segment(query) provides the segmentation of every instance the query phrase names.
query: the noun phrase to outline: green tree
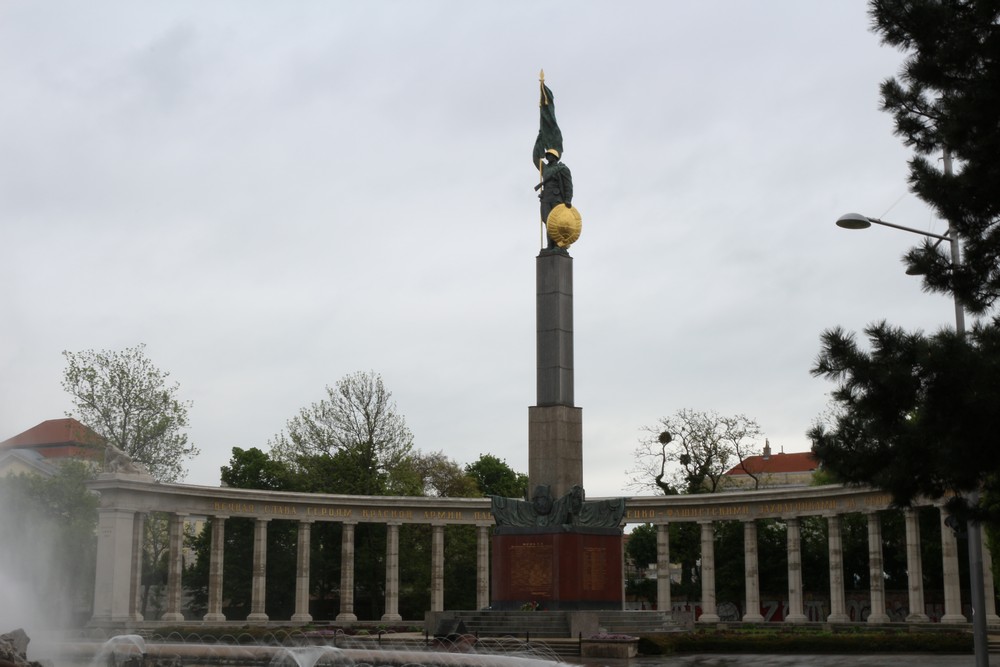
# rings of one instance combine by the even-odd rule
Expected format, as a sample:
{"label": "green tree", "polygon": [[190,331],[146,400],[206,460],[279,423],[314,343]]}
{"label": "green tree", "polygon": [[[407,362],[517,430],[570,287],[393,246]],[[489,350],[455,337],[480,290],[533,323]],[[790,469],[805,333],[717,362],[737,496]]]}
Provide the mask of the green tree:
{"label": "green tree", "polygon": [[[872,485],[889,491],[898,505],[909,505],[914,499],[951,497],[948,511],[989,521],[1000,521],[1000,513],[989,503],[968,509],[966,493],[982,489],[986,498],[1000,495],[1000,451],[993,444],[1000,422],[1000,323],[995,316],[980,321],[967,336],[948,329],[932,335],[905,331],[881,321],[866,328],[867,350],[851,334],[838,327],[823,333],[821,350],[812,373],[835,382],[833,419],[821,419],[809,432],[819,461],[846,482]],[[994,308],[1000,289],[1000,136],[1000,6],[990,0],[872,0],[870,7],[874,30],[885,43],[907,53],[901,76],[882,83],[882,107],[894,117],[896,133],[915,151],[910,163],[910,188],[949,223],[949,234],[961,241],[961,264],[930,242],[913,249],[903,258],[910,272],[924,274],[924,289],[953,294],[967,310],[987,317]],[[955,158],[955,169],[939,168],[932,159],[943,150]]]}
{"label": "green tree", "polygon": [[160,481],[176,481],[184,475],[183,460],[199,454],[198,449],[189,443],[184,430],[188,425],[188,410],[192,403],[177,399],[178,383],[167,385],[169,373],[160,370],[145,356],[145,346],[141,344],[118,352],[87,350],[79,352],[62,351],[67,363],[64,371],[62,385],[72,398],[76,412],[68,414],[91,428],[108,443],[120,449],[135,461],[145,467],[153,477]]}
{"label": "green tree", "polygon": [[[908,253],[905,259],[911,269],[922,271],[926,289],[957,295],[968,310],[979,314],[991,309],[1000,293],[1000,242],[996,227],[1000,212],[1000,89],[1000,37],[996,31],[1000,18],[1000,6],[993,0],[874,0],[869,4],[874,30],[886,44],[908,53],[899,76],[886,79],[881,85],[882,109],[893,116],[897,134],[915,153],[910,162],[910,185],[920,198],[935,208],[963,243],[963,264],[954,268],[947,253],[928,242]],[[955,157],[959,167],[950,174],[937,167],[936,158],[944,148]]]}
{"label": "green tree", "polygon": [[626,538],[625,551],[627,562],[631,562],[632,567],[626,567],[627,576],[626,581],[626,594],[645,601],[651,607],[655,607],[657,600],[657,588],[656,581],[639,575],[651,565],[657,563],[657,529],[655,525],[647,523],[635,526]]}
{"label": "green tree", "polygon": [[479,458],[473,463],[466,465],[465,470],[475,481],[481,495],[488,496],[493,495],[512,498],[526,498],[528,481],[527,475],[516,472],[503,460],[491,454],[481,454]]}
{"label": "green tree", "polygon": [[460,465],[439,451],[428,454],[416,453],[409,457],[408,463],[419,485],[418,494],[427,496],[440,497],[477,497],[481,495],[477,480]]}
{"label": "green tree", "polygon": [[[0,617],[12,624],[25,624],[44,621],[44,628],[72,627],[89,618],[93,596],[96,553],[97,497],[84,486],[92,476],[90,468],[82,463],[70,461],[62,465],[52,478],[27,475],[0,477],[0,569],[0,585],[3,589],[3,603],[0,607]],[[39,613],[37,619],[31,613],[32,607]]]}
{"label": "green tree", "polygon": [[406,461],[413,447],[413,436],[379,374],[369,371],[350,374],[338,381],[335,386],[326,388],[327,397],[303,409],[286,424],[287,433],[280,433],[270,442],[272,458],[292,463],[303,457],[327,455],[338,459],[343,466],[353,471],[350,490],[337,492],[370,495],[395,495],[398,491],[392,487],[397,480],[391,473]]}
{"label": "green tree", "polygon": [[656,424],[642,428],[647,433],[635,451],[635,466],[627,472],[630,476],[629,487],[636,489],[656,489],[668,495],[680,492],[694,493],[719,491],[722,486],[725,473],[748,458],[761,452],[759,441],[763,433],[756,421],[744,415],[723,416],[711,411],[703,412],[681,408],[673,416],[661,418]]}

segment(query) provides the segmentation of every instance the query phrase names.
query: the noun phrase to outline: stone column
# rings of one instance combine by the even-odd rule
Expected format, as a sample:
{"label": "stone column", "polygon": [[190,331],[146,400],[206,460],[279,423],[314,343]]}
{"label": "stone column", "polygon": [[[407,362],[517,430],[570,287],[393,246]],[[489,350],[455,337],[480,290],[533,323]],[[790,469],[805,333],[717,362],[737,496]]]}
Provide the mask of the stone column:
{"label": "stone column", "polygon": [[759,576],[757,526],[755,519],[744,520],[745,578],[745,587],[746,591],[745,610],[742,621],[748,623],[761,623],[765,621],[760,611]]}
{"label": "stone column", "polygon": [[961,609],[961,594],[956,536],[951,528],[944,523],[948,515],[942,506],[940,511],[944,594],[945,612],[940,621],[942,623],[964,623],[968,622]]}
{"label": "stone column", "polygon": [[477,609],[485,609],[490,605],[489,570],[489,526],[482,526],[477,526]]}
{"label": "stone column", "polygon": [[547,252],[543,250],[536,259],[536,405],[529,408],[528,453],[528,469],[529,485],[532,490],[539,485],[549,485],[552,498],[561,498],[575,485],[582,485],[582,410],[574,405],[573,320],[573,290],[572,259],[568,254]]}
{"label": "stone column", "polygon": [[829,572],[831,607],[831,612],[827,618],[829,623],[846,623],[849,619],[846,613],[845,595],[843,577],[843,562],[842,541],[839,515],[832,515],[827,517],[828,529]]}
{"label": "stone column", "polygon": [[719,622],[721,618],[717,615],[715,581],[714,538],[713,524],[710,520],[699,522],[701,529],[701,577],[702,599],[702,614],[697,621],[701,623],[712,623]]}
{"label": "stone column", "polygon": [[1000,618],[997,614],[996,603],[996,594],[994,578],[992,567],[992,558],[988,535],[983,530],[982,535],[983,561],[983,577],[985,593],[985,609],[987,624],[992,625],[996,625],[1000,624]]}
{"label": "stone column", "polygon": [[142,574],[145,516],[141,512],[134,515],[132,535],[132,557],[130,578],[129,607],[129,620],[139,622],[144,620],[141,610],[142,584]]}
{"label": "stone column", "polygon": [[907,571],[909,598],[909,613],[905,620],[910,623],[924,623],[929,622],[929,618],[925,612],[924,591],[923,587],[921,545],[919,518],[917,509],[908,508],[904,510],[906,535]]}
{"label": "stone column", "polygon": [[185,620],[181,611],[181,602],[182,588],[184,520],[186,515],[174,513],[169,515],[168,534],[168,566],[166,610],[160,620],[171,622],[177,622]]}
{"label": "stone column", "polygon": [[336,618],[337,621],[356,621],[357,617],[354,613],[354,541],[355,523],[343,522],[342,527],[341,582],[341,599],[340,612]]}
{"label": "stone column", "polygon": [[870,581],[870,612],[867,623],[887,623],[891,620],[886,612],[884,582],[884,571],[881,524],[879,514],[875,511],[867,513]]}
{"label": "stone column", "polygon": [[265,612],[266,582],[267,529],[268,518],[256,518],[254,526],[253,561],[252,572],[252,588],[251,611],[247,618],[247,622],[268,622],[268,616]]}
{"label": "stone column", "polygon": [[385,596],[385,610],[381,620],[386,621],[396,621],[403,620],[398,612],[399,596],[399,523],[386,523],[386,573]]}
{"label": "stone column", "polygon": [[300,622],[307,623],[312,621],[312,617],[309,611],[310,589],[311,528],[312,521],[302,520],[298,523],[297,538],[297,558],[295,600],[295,611],[290,620],[294,622]]}
{"label": "stone column", "polygon": [[209,622],[221,622],[227,620],[222,611],[224,551],[225,537],[225,521],[228,516],[212,516],[211,521],[211,546],[209,568],[208,597],[207,611],[203,620]]}
{"label": "stone column", "polygon": [[798,517],[786,519],[787,533],[788,588],[789,599],[788,604],[788,612],[785,618],[785,623],[804,623],[807,619],[803,611],[802,570],[800,542],[800,526]]}
{"label": "stone column", "polygon": [[444,525],[432,525],[432,552],[431,575],[431,611],[444,611]]}
{"label": "stone column", "polygon": [[114,623],[130,621],[130,610],[131,579],[133,563],[133,533],[134,512],[114,508],[100,507],[98,511],[98,535],[92,624]]}
{"label": "stone column", "polygon": [[661,611],[672,612],[669,543],[669,524],[657,524],[657,609]]}

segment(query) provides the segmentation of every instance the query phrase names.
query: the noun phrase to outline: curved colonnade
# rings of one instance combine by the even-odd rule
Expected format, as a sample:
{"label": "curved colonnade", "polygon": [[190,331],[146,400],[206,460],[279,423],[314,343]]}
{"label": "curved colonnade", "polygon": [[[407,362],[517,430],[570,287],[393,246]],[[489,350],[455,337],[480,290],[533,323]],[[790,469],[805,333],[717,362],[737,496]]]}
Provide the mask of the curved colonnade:
{"label": "curved colonnade", "polygon": [[[405,523],[431,525],[431,611],[444,611],[444,529],[448,524],[477,526],[476,590],[478,608],[489,607],[489,555],[491,518],[489,498],[369,497],[282,492],[158,483],[145,475],[103,474],[88,486],[100,494],[93,626],[143,621],[139,609],[143,524],[145,514],[158,511],[169,515],[169,558],[166,609],[161,621],[181,622],[181,583],[184,521],[205,516],[213,521],[206,623],[226,621],[222,611],[222,566],[226,518],[254,519],[252,602],[248,623],[263,623],[273,620],[309,622],[310,538],[312,523],[325,521],[342,523],[340,621],[354,621],[354,527],[359,523],[382,523],[387,525],[384,621],[399,621],[399,526]],[[713,522],[742,521],[744,529],[745,622],[762,622],[757,557],[757,519],[779,519],[787,525],[788,590],[786,623],[804,622],[799,521],[804,516],[822,516],[828,523],[830,606],[829,623],[847,622],[840,527],[842,515],[862,512],[868,519],[871,623],[888,622],[883,585],[881,512],[891,510],[889,495],[875,490],[833,486],[788,488],[681,496],[634,497],[627,500],[625,523],[650,523],[657,526],[657,608],[671,609],[668,525],[693,521],[701,526],[702,623],[719,622],[716,604]],[[264,610],[265,566],[268,521],[281,519],[298,522],[295,612],[291,619],[269,619]],[[963,623],[957,541],[953,532],[945,527],[946,511],[939,505],[944,595],[943,623]],[[918,520],[914,511],[905,509],[909,623],[926,622]],[[987,622],[998,624],[988,546],[984,540],[984,580]]]}

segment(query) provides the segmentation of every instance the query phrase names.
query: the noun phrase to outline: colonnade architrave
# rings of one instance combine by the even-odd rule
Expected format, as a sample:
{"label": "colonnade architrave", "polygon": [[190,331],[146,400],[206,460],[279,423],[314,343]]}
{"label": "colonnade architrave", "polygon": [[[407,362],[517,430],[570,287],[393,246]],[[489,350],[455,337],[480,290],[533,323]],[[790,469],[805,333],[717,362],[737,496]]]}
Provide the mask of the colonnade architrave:
{"label": "colonnade architrave", "polygon": [[[309,622],[310,543],[312,527],[321,521],[342,523],[340,621],[354,621],[354,530],[358,523],[386,524],[386,587],[383,621],[399,621],[399,559],[407,555],[399,543],[399,527],[406,524],[431,525],[431,611],[443,611],[445,586],[455,583],[444,581],[445,526],[472,525],[477,527],[476,575],[477,608],[489,606],[490,499],[484,498],[372,497],[281,492],[157,483],[145,475],[101,474],[89,487],[100,493],[97,566],[92,625],[140,622],[138,598],[144,516],[152,512],[166,513],[171,521],[166,614],[162,620],[181,620],[182,530],[184,520],[204,517],[212,520],[207,622],[224,622],[221,594],[226,521],[232,518],[254,519],[254,541],[251,612],[248,621],[260,623],[288,619],[269,619],[265,611],[265,592],[267,531],[270,520],[297,521],[298,539],[295,586],[294,622]],[[871,580],[880,583],[882,569],[880,512],[889,510],[890,496],[877,491],[837,486],[825,486],[682,496],[635,497],[628,499],[624,523],[650,523],[657,526],[657,574],[658,608],[670,609],[668,525],[691,521],[701,525],[703,623],[718,620],[715,605],[714,522],[741,521],[744,527],[746,599],[744,621],[761,622],[757,551],[757,519],[777,519],[787,524],[788,602],[785,622],[804,622],[799,527],[801,517],[820,516],[828,521],[832,610],[828,622],[846,622],[839,536],[840,516],[851,513],[867,514]],[[919,526],[913,512],[906,512],[907,564],[910,580],[908,622],[925,621],[921,575]],[[956,551],[950,529],[942,532],[946,610],[941,622],[966,622],[961,614]],[[884,622],[885,594],[877,584],[872,591],[870,622]],[[990,621],[999,623],[989,589],[986,608]],[[986,585],[992,589],[993,574],[986,572]]]}

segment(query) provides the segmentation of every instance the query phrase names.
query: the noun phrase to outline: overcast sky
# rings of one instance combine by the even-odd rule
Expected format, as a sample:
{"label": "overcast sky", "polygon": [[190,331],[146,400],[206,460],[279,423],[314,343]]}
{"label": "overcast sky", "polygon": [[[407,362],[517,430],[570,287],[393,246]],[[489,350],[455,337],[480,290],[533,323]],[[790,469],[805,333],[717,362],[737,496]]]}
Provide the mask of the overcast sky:
{"label": "overcast sky", "polygon": [[188,464],[191,483],[216,485],[233,447],[261,447],[338,379],[356,370],[381,372],[421,451],[442,451],[462,465],[490,452],[527,471],[527,407],[535,402],[535,260],[539,247],[538,209],[530,154],[537,129],[539,68],[554,93],[584,229],[574,256],[576,400],[584,419],[584,484],[589,496],[624,495],[641,428],[684,407],[756,418],[776,451],[807,451],[806,430],[826,406],[831,385],[810,375],[823,329],[838,325],[857,331],[878,319],[928,331],[954,323],[948,298],[921,293],[919,280],[905,276],[899,258],[918,237],[885,228],[848,232],[832,224],[844,212],[855,211],[941,234],[947,226],[906,189],[908,151],[892,133],[891,117],[877,109],[879,81],[897,72],[903,55],[878,43],[862,1],[567,2],[63,2],[3,0],[0,12],[0,441],[72,409],[61,384],[63,350],[120,349],[145,342],[147,355],[180,384],[180,398],[192,401],[190,437],[202,454]]}

